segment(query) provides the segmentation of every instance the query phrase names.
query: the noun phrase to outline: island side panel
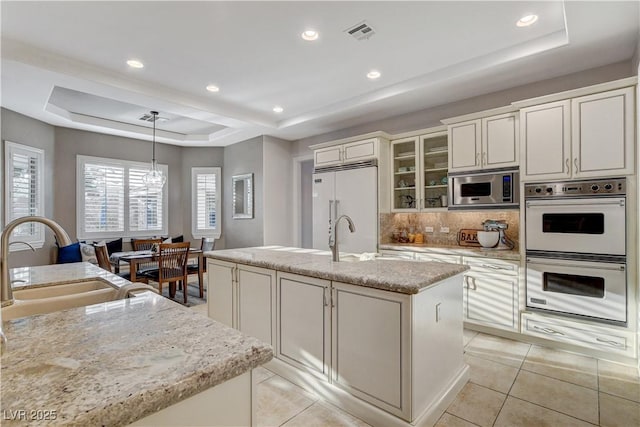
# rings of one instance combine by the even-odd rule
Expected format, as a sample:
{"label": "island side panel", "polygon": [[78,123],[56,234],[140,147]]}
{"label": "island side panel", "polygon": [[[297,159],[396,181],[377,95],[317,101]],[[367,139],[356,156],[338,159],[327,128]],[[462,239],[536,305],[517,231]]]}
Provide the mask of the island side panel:
{"label": "island side panel", "polygon": [[452,400],[459,389],[463,387],[468,375],[463,356],[463,315],[462,304],[463,292],[462,273],[423,289],[420,293],[412,296],[413,321],[412,342],[412,414],[414,419],[426,416],[430,418],[436,413],[444,410],[443,401]]}

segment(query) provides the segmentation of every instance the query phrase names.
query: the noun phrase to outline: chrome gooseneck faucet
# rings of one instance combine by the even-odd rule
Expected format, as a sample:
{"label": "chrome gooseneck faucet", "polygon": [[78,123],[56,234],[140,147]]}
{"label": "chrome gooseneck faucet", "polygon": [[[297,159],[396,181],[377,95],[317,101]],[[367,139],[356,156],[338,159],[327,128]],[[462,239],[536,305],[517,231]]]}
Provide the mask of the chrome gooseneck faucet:
{"label": "chrome gooseneck faucet", "polygon": [[0,237],[0,251],[1,255],[0,260],[0,299],[2,307],[13,303],[13,296],[9,273],[8,258],[10,245],[9,240],[11,234],[16,227],[22,224],[32,222],[41,223],[49,227],[55,234],[58,242],[60,246],[66,246],[72,244],[71,240],[66,232],[59,224],[48,218],[36,216],[25,216],[17,219],[7,224]]}
{"label": "chrome gooseneck faucet", "polygon": [[330,235],[329,242],[329,246],[332,252],[332,258],[334,262],[339,262],[338,237],[338,227],[340,222],[343,218],[347,220],[349,229],[351,233],[355,233],[355,226],[352,220],[349,216],[345,215],[341,215],[335,222],[333,225],[333,231]]}

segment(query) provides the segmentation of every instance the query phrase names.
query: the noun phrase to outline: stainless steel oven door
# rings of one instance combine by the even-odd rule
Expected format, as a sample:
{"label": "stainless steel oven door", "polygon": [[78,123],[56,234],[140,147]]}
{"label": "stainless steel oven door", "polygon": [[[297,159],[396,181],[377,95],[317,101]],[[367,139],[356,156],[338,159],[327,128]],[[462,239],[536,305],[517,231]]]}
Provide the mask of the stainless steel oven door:
{"label": "stainless steel oven door", "polygon": [[526,251],[543,251],[617,255],[625,255],[626,237],[625,214],[625,198],[598,198],[557,199],[551,200],[530,200],[526,202]]}
{"label": "stainless steel oven door", "polygon": [[526,285],[527,306],[561,313],[585,316],[608,321],[627,322],[626,305],[626,264],[556,259],[534,258],[527,258],[526,271],[527,280]]}

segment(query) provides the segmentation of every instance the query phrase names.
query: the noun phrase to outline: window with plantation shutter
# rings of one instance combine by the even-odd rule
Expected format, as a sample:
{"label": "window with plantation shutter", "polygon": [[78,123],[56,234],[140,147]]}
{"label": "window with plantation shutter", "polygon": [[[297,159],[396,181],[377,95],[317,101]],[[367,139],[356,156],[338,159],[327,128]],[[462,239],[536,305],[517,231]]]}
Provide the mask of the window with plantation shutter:
{"label": "window with plantation shutter", "polygon": [[220,184],[221,168],[217,167],[199,167],[197,168],[192,168],[192,231],[194,238],[209,237],[219,238],[221,234],[221,216],[219,211],[220,201]]}
{"label": "window with plantation shutter", "polygon": [[[44,150],[20,144],[5,141],[5,210],[5,223],[9,223],[15,219],[26,216],[44,216],[44,209],[43,175],[44,171]],[[42,247],[44,243],[44,229],[42,224],[26,223],[15,228],[10,240],[26,242],[37,248]],[[20,250],[29,249],[26,245],[12,245],[10,250]]]}
{"label": "window with plantation shutter", "polygon": [[[150,169],[151,164],[85,156],[77,156],[77,192],[78,238],[83,239],[96,239],[112,237],[146,237],[167,234],[167,185],[159,192],[149,191],[141,179]],[[167,165],[158,165],[164,174],[168,173]]]}

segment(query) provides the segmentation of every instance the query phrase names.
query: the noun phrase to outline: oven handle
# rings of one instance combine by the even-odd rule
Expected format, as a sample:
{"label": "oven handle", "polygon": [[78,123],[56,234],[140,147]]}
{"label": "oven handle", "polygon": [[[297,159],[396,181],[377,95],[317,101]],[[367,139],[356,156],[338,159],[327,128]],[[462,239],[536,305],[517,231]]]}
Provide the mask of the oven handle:
{"label": "oven handle", "polygon": [[610,205],[618,205],[621,207],[625,206],[625,199],[616,199],[614,200],[605,200],[591,201],[587,203],[574,203],[552,202],[548,202],[526,201],[526,208],[535,207],[546,207],[569,206],[573,207],[577,206]]}
{"label": "oven handle", "polygon": [[[603,263],[595,261],[582,261],[580,260],[573,263],[569,263],[561,262],[555,259],[539,259],[533,260],[530,258],[526,258],[526,265],[539,265],[553,268],[554,267],[569,267],[574,268],[578,267],[588,269],[608,270],[615,271],[626,271],[626,265],[618,263]],[[584,265],[585,262],[597,263],[597,265]]]}
{"label": "oven handle", "polygon": [[565,334],[562,333],[551,328],[546,327],[542,327],[535,325],[534,324],[533,328],[547,334],[554,335],[560,335],[564,336]]}

